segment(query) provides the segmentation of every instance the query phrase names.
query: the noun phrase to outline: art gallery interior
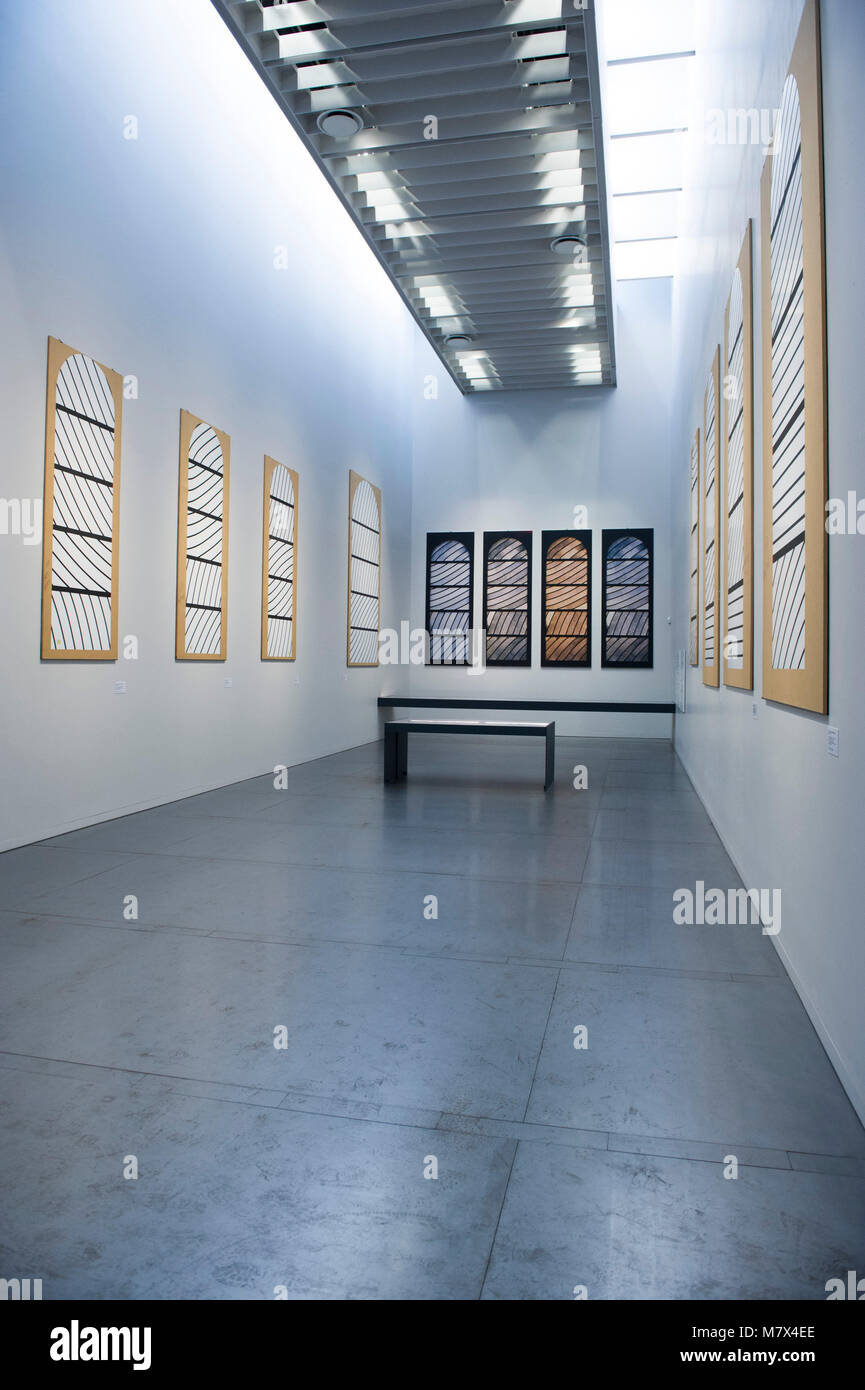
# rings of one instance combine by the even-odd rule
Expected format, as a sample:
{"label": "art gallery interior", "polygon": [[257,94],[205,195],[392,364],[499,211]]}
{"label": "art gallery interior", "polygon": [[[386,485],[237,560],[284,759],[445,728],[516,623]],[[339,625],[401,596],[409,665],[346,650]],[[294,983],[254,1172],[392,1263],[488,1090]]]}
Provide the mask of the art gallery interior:
{"label": "art gallery interior", "polygon": [[3,768],[0,813],[0,1274],[9,1296],[64,1300],[825,1300],[865,1263],[865,935],[862,916],[865,479],[861,422],[865,203],[856,142],[864,121],[865,9],[857,0],[593,0],[46,0],[2,8],[2,652]]}

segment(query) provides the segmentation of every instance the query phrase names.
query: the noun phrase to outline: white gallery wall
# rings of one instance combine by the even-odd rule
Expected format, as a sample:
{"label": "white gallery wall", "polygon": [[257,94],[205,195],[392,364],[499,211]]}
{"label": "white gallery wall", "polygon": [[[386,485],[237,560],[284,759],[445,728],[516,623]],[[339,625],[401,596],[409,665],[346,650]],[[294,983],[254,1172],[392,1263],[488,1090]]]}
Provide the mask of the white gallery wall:
{"label": "white gallery wall", "polygon": [[[619,282],[615,317],[618,387],[563,391],[492,392],[464,398],[440,380],[437,398],[426,398],[419,388],[414,393],[411,611],[404,614],[417,629],[425,626],[426,534],[431,531],[475,531],[475,616],[482,622],[483,531],[511,529],[533,531],[532,667],[492,667],[477,675],[462,667],[411,666],[408,692],[402,671],[391,673],[384,691],[458,698],[587,701],[670,702],[673,697],[673,663],[671,643],[669,436],[671,280],[660,279]],[[654,664],[651,670],[601,668],[601,548],[603,527],[653,527],[655,548]],[[541,531],[576,526],[593,531],[593,636],[591,669],[541,667]],[[553,713],[559,734],[670,737],[672,719],[669,714]],[[418,379],[433,371],[422,343]],[[574,507],[586,507],[587,521],[574,521]]]}
{"label": "white gallery wall", "polygon": [[[393,622],[408,581],[413,338],[424,339],[361,236],[207,0],[47,0],[38,6],[4,6],[0,121],[3,125],[0,393],[3,426],[0,498],[41,499],[43,486],[47,338],[51,334],[138,382],[138,398],[124,401],[120,516],[119,635],[138,638],[138,660],[40,662],[41,539],[0,534],[3,792],[0,849],[376,738],[379,671],[345,669],[348,474],[351,467],[382,488],[384,521],[382,622]],[[231,436],[228,637],[226,663],[174,661],[179,411],[183,406]],[[300,471],[299,616],[296,663],[260,661],[262,474],[265,452]]]}
{"label": "white gallery wall", "polygon": [[[774,940],[859,1113],[865,1117],[865,1032],[862,1025],[865,984],[865,927],[859,871],[865,839],[865,746],[861,730],[865,657],[865,535],[830,537],[829,716],[812,715],[761,699],[762,449],[760,230],[759,184],[764,155],[762,145],[701,143],[694,138],[684,218],[686,226],[674,311],[675,410],[673,427],[675,647],[686,648],[688,615],[688,458],[712,355],[723,334],[724,308],[746,221],[753,218],[755,335],[755,692],[703,687],[698,669],[688,669],[687,714],[676,718],[676,748],[747,886],[782,889],[782,930]],[[826,231],[829,443],[829,497],[847,499],[848,489],[865,498],[861,396],[865,278],[862,253],[865,195],[859,172],[858,137],[865,123],[865,8],[859,0],[821,0]],[[702,6],[695,97],[705,111],[777,108],[802,9],[801,0],[732,0],[728,4]],[[839,729],[839,757],[827,752],[827,727]]]}

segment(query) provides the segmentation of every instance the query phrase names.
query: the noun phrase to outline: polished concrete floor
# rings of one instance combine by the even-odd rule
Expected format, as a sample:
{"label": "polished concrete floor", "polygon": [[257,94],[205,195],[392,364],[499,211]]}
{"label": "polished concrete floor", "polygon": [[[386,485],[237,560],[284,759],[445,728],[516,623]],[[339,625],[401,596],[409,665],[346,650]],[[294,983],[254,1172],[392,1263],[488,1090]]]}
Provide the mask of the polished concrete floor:
{"label": "polished concrete floor", "polygon": [[[416,738],[405,785],[382,786],[380,743],[293,768],[283,791],[266,776],[0,855],[0,1277],[42,1278],[44,1298],[571,1300],[581,1288],[589,1299],[825,1298],[825,1281],[865,1267],[865,1134],[768,939],[757,926],[674,926],[674,888],[739,886],[736,874],[668,742],[559,739],[557,785],[542,793],[542,749],[536,740]],[[588,768],[588,789],[573,788],[575,766]]]}

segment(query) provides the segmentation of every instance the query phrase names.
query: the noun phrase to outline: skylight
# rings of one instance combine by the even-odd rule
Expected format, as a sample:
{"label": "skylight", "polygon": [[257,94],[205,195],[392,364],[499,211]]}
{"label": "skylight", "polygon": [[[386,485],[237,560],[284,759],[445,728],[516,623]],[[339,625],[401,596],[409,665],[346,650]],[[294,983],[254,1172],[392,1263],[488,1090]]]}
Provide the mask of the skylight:
{"label": "skylight", "polygon": [[607,177],[614,276],[618,280],[672,276],[676,271],[683,154],[688,125],[695,25],[692,0],[665,0],[664,6],[646,4],[644,0],[606,0],[604,7],[605,95],[604,118],[609,134]]}

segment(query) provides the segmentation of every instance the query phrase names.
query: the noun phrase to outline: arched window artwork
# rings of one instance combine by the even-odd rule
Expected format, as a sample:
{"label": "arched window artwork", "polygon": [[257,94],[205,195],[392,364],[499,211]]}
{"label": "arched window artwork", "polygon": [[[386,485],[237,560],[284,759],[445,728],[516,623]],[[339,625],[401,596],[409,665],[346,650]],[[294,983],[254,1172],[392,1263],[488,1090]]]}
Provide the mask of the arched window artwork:
{"label": "arched window artwork", "polygon": [[531,560],[532,532],[485,532],[484,537],[484,625],[486,632],[486,665],[531,665]]}
{"label": "arched window artwork", "polygon": [[542,532],[542,596],[543,630],[541,658],[542,665],[591,666],[591,532],[585,529]]}
{"label": "arched window artwork", "polygon": [[473,587],[474,533],[427,533],[427,572],[426,626],[429,637],[428,664],[468,664],[471,659],[470,641]]}
{"label": "arched window artwork", "polygon": [[653,659],[653,634],[652,611],[653,589],[653,529],[603,530],[602,600],[603,620],[602,666],[651,667]]}
{"label": "arched window artwork", "polygon": [[350,667],[379,665],[380,607],[381,501],[381,491],[352,470],[349,477],[349,559],[347,663]]}
{"label": "arched window artwork", "polygon": [[700,429],[695,432],[690,454],[689,515],[690,538],[689,547],[689,663],[693,666],[699,665],[699,592],[700,574]]}
{"label": "arched window artwork", "polygon": [[294,660],[296,651],[296,600],[298,501],[298,476],[296,471],[265,456],[264,474],[262,601],[262,660]]}
{"label": "arched window artwork", "polygon": [[41,652],[43,659],[116,659],[118,622],[117,603],[119,531],[120,443],[123,377],[59,341],[49,338],[48,387],[43,532],[43,587]]}
{"label": "arched window artwork", "polygon": [[176,656],[178,660],[225,660],[227,652],[227,568],[229,457],[229,439],[227,435],[186,411],[181,409],[176,638]]}
{"label": "arched window artwork", "polygon": [[751,225],[749,221],[733,278],[725,319],[724,384],[722,406],[724,422],[722,433],[724,453],[724,563],[723,586],[724,610],[722,655],[725,685],[751,690],[753,686],[753,358],[751,290]]}
{"label": "arched window artwork", "polygon": [[703,422],[703,476],[701,502],[703,525],[702,643],[703,647],[702,662],[703,684],[716,687],[719,683],[720,569],[719,541],[720,535],[720,490],[718,472],[720,431],[719,426],[719,386],[720,352],[716,349],[704,395]]}

